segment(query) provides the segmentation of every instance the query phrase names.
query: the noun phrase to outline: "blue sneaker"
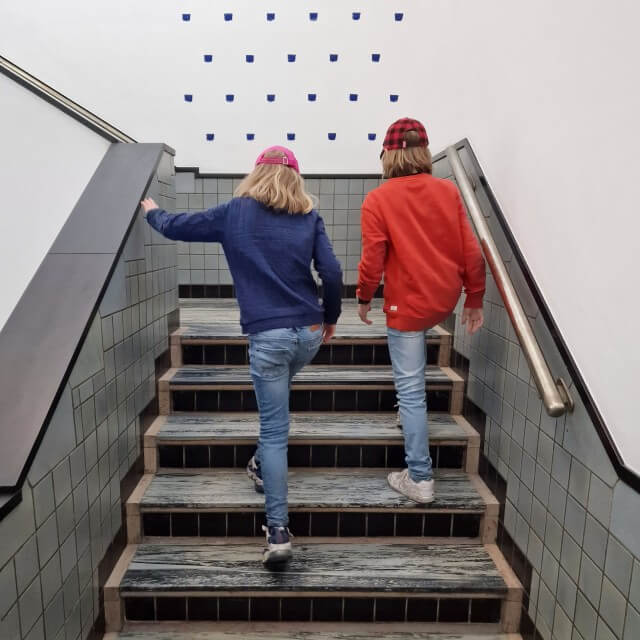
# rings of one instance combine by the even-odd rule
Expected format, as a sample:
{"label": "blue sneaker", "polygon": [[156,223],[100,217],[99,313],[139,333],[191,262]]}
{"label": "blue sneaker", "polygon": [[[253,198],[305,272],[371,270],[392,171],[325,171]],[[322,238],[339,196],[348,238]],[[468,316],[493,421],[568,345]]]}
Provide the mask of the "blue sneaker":
{"label": "blue sneaker", "polygon": [[285,563],[292,559],[292,545],[290,539],[292,535],[287,527],[265,526],[263,524],[262,529],[266,535],[266,539],[267,547],[264,552],[263,557],[263,563],[267,565]]}
{"label": "blue sneaker", "polygon": [[264,486],[261,474],[260,466],[255,459],[253,455],[247,464],[246,471],[248,476],[254,483],[255,490],[260,493],[264,493]]}

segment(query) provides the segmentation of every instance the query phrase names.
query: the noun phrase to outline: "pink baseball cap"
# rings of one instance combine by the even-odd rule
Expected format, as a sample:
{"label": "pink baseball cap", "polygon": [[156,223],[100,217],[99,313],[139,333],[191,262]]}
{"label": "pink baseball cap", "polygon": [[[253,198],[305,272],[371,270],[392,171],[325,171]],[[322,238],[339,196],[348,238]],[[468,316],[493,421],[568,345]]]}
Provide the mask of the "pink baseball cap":
{"label": "pink baseball cap", "polygon": [[[291,150],[281,146],[273,146],[266,149],[261,153],[256,161],[255,165],[266,164],[282,164],[288,166],[300,174],[298,162],[294,154]],[[282,156],[274,157],[265,157],[266,153],[278,151],[285,155]]]}

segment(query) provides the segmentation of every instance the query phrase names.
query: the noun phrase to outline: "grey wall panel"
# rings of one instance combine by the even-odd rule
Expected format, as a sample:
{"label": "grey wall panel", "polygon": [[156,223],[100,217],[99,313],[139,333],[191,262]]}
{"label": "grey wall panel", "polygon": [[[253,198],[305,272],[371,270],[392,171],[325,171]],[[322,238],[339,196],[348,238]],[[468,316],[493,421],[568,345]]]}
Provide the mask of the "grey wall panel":
{"label": "grey wall panel", "polygon": [[[87,638],[99,613],[99,564],[122,525],[120,483],[140,455],[140,414],[155,395],[155,359],[168,349],[169,320],[178,309],[176,244],[146,230],[147,224],[141,221],[139,234],[132,235],[108,286],[108,292],[94,319],[69,378],[69,383],[61,398],[22,489],[22,502],[0,521],[0,638],[60,637]],[[172,157],[166,153],[148,190],[172,205],[174,197]],[[25,390],[25,401],[37,399],[40,390]],[[46,319],[34,320],[34,332]]]}

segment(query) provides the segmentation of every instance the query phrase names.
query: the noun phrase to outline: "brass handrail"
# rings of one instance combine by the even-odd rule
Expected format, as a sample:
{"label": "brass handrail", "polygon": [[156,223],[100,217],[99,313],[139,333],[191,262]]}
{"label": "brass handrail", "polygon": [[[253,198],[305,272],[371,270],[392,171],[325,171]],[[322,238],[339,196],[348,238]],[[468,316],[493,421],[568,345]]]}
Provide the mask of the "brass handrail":
{"label": "brass handrail", "polygon": [[556,417],[573,410],[574,404],[565,382],[560,377],[555,381],[533,332],[530,322],[526,315],[486,222],[472,184],[455,147],[451,146],[445,152],[475,228],[482,248],[512,324],[547,412],[551,416]]}
{"label": "brass handrail", "polygon": [[0,55],[0,71],[62,110],[113,142],[134,143],[137,141],[132,138],[65,96],[4,57]]}

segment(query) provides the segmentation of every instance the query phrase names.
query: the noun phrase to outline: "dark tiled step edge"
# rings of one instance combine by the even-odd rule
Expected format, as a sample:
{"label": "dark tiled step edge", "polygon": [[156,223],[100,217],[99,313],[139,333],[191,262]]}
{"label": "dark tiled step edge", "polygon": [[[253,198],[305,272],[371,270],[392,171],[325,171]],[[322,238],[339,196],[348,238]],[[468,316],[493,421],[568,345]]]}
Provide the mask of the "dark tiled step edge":
{"label": "dark tiled step edge", "polygon": [[[312,366],[304,369],[294,377],[290,401],[291,411],[391,411],[396,402],[391,367]],[[256,403],[248,367],[205,367],[171,368],[159,381],[160,412],[165,416],[173,411],[255,411]],[[461,413],[464,381],[450,369],[429,365],[425,373],[425,381],[428,392],[428,406],[434,411],[447,411],[456,414]]]}
{"label": "dark tiled step edge", "polygon": [[[388,487],[385,472],[368,469],[337,472],[302,470],[291,474],[289,493],[291,528],[296,536],[364,537],[425,536],[474,538],[480,535],[484,542],[494,542],[497,524],[498,504],[477,476],[470,477],[463,473],[436,474],[436,500],[428,505],[416,505]],[[127,503],[127,519],[130,542],[140,542],[139,535],[184,537],[205,536],[262,536],[264,497],[256,492],[243,471],[231,472],[226,471],[210,474],[145,476]]]}
{"label": "dark tiled step edge", "polygon": [[146,544],[128,548],[105,588],[105,601],[109,603],[106,620],[110,631],[119,628],[123,614],[117,594],[122,597],[128,619],[145,620],[157,619],[268,620],[381,621],[375,611],[382,611],[386,620],[458,622],[495,622],[501,618],[503,631],[516,631],[520,608],[521,588],[495,547],[475,545],[344,545],[297,545],[293,561],[283,571],[273,572],[260,566],[260,547],[251,545],[198,546]]}
{"label": "dark tiled step edge", "polygon": [[[404,465],[404,449],[401,431],[396,425],[396,413],[343,414],[323,413],[291,414],[289,466],[362,467],[400,467]],[[148,473],[154,473],[158,467],[172,468],[243,467],[254,452],[254,446],[259,427],[258,414],[227,414],[221,413],[207,416],[182,414],[159,417],[145,434],[145,467]],[[469,472],[477,472],[479,436],[464,419],[446,414],[431,413],[429,417],[429,432],[431,456],[435,468],[465,469]]]}

